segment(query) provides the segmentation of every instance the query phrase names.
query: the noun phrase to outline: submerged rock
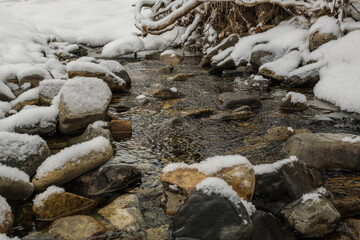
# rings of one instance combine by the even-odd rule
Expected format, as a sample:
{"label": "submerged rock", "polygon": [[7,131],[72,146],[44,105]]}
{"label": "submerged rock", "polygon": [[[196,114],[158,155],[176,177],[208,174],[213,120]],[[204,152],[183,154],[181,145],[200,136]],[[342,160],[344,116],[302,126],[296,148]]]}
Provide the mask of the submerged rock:
{"label": "submerged rock", "polygon": [[124,120],[112,120],[109,124],[109,129],[111,133],[112,137],[115,141],[119,141],[131,138],[132,134],[132,125],[130,121]]}
{"label": "submerged rock", "polygon": [[77,194],[85,196],[95,196],[107,193],[117,192],[125,188],[137,185],[141,182],[142,175],[140,170],[139,170],[134,166],[122,164],[115,165],[109,165],[96,170],[85,174],[75,179],[66,185],[66,189]]}
{"label": "submerged rock", "polygon": [[252,228],[251,221],[246,209],[241,204],[238,209],[227,199],[217,194],[213,194],[210,196],[201,192],[195,191],[189,197],[186,203],[181,206],[175,217],[173,224],[172,235],[174,239],[195,239],[218,240],[245,240],[250,239]]}
{"label": "submerged rock", "polygon": [[285,152],[289,155],[294,155],[304,162],[310,167],[316,168],[320,170],[352,170],[356,171],[360,170],[360,141],[358,141],[359,137],[355,135],[349,134],[315,133],[317,134],[305,133],[301,133],[289,138],[284,147]]}
{"label": "submerged rock", "polygon": [[245,105],[249,106],[254,109],[258,108],[262,105],[259,98],[255,96],[248,95],[244,95],[240,93],[232,92],[227,92],[222,94],[218,97],[219,101],[223,103],[223,107],[225,108],[234,109]]}
{"label": "submerged rock", "polygon": [[93,218],[89,216],[81,215],[74,216],[70,216],[58,219],[52,223],[49,230],[49,234],[59,236],[64,239],[68,240],[91,239],[104,239],[106,230],[106,228]]}
{"label": "submerged rock", "polygon": [[324,192],[320,191],[311,192],[303,196],[303,197],[288,205],[281,211],[281,214],[284,218],[287,224],[304,236],[309,237],[318,237],[323,236],[333,231],[337,228],[337,224],[340,218],[340,214],[339,213],[331,202],[331,201],[327,199],[325,190],[324,188]]}

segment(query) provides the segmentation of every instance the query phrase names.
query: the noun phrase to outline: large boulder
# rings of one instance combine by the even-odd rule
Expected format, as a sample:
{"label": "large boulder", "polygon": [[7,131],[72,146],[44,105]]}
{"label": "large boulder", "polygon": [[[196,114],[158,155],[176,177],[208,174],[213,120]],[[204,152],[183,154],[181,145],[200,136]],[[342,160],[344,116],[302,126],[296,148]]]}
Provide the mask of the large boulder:
{"label": "large boulder", "polygon": [[141,183],[141,179],[142,175],[140,171],[134,166],[122,164],[116,165],[111,165],[103,167],[85,174],[77,178],[70,182],[65,186],[68,191],[81,195],[86,196],[95,196],[107,193],[117,192],[125,188],[133,186],[137,184]]}
{"label": "large boulder", "polygon": [[328,198],[329,198],[328,193],[324,187],[304,195],[299,199],[284,207],[281,213],[287,224],[293,228],[297,231],[302,235],[306,237],[320,237],[325,235],[333,231],[337,228],[337,224],[340,218],[340,214]]}
{"label": "large boulder", "polygon": [[9,200],[23,200],[29,198],[33,191],[33,185],[30,181],[30,177],[24,172],[15,168],[9,167],[4,165],[0,165],[0,195],[4,197]]}
{"label": "large boulder", "polygon": [[11,211],[11,208],[4,198],[0,196],[0,233],[5,233],[3,234],[11,235],[14,219],[14,217]]}
{"label": "large boulder", "polygon": [[92,78],[98,78],[103,80],[109,87],[113,92],[121,92],[125,91],[127,87],[125,81],[114,74],[107,68],[104,66],[95,63],[82,61],[74,61],[67,64],[67,69],[69,78],[81,77]]}
{"label": "large boulder", "polygon": [[73,216],[70,216],[58,219],[51,224],[49,231],[49,235],[57,236],[63,239],[69,240],[90,239],[104,239],[105,237],[106,228],[95,219],[93,217],[82,215],[77,215]]}
{"label": "large boulder", "polygon": [[292,232],[286,229],[275,216],[269,213],[261,211],[256,211],[251,217],[253,228],[254,229],[251,236],[251,240],[297,240],[297,239],[296,235]]}
{"label": "large boulder", "polygon": [[316,134],[308,133],[303,133],[301,134],[297,134],[287,140],[284,150],[290,155],[294,155],[304,162],[310,167],[316,168],[320,170],[352,170],[356,171],[360,170],[360,140],[356,135],[348,134],[317,133]]}
{"label": "large boulder", "polygon": [[223,107],[226,108],[231,109],[235,109],[242,106],[246,105],[251,107],[255,109],[260,107],[262,105],[259,98],[255,96],[248,95],[244,95],[240,93],[234,92],[227,92],[222,94],[218,97],[219,101],[223,103]]}
{"label": "large boulder", "polygon": [[21,134],[5,132],[0,132],[0,163],[11,167],[15,167],[23,171],[30,176],[35,175],[37,169],[46,158],[50,155],[50,151],[45,141],[41,137],[37,136],[32,136],[25,134]]}
{"label": "large boulder", "polygon": [[258,209],[262,209],[277,214],[280,209],[287,204],[299,198],[306,193],[314,190],[317,186],[317,182],[314,181],[315,178],[312,173],[303,162],[299,161],[295,158],[290,158],[270,164],[263,164],[254,166],[256,177],[256,182],[253,202]]}
{"label": "large boulder", "polygon": [[46,159],[37,170],[36,174],[32,181],[36,190],[41,192],[51,185],[62,185],[89,171],[106,163],[113,155],[113,149],[111,143],[103,137],[98,137],[89,141],[66,148],[58,153]]}
{"label": "large boulder", "polygon": [[45,221],[52,221],[59,218],[71,215],[82,214],[87,214],[97,206],[95,200],[90,199],[70,193],[64,192],[64,189],[59,188],[54,186],[50,186],[46,191],[42,193],[37,195],[34,199],[33,211],[38,220]]}
{"label": "large boulder", "polygon": [[110,90],[103,80],[95,78],[74,78],[65,82],[60,94],[60,100],[59,127],[61,132],[65,133],[69,133],[85,129],[90,124],[98,120],[104,119],[109,108],[112,95]]}
{"label": "large boulder", "polygon": [[241,204],[237,207],[234,206],[232,202],[218,194],[213,194],[209,195],[202,192],[194,191],[189,197],[186,203],[181,206],[175,217],[173,224],[172,235],[174,239],[195,239],[218,240],[245,240],[250,239],[252,228],[251,220],[245,207]]}

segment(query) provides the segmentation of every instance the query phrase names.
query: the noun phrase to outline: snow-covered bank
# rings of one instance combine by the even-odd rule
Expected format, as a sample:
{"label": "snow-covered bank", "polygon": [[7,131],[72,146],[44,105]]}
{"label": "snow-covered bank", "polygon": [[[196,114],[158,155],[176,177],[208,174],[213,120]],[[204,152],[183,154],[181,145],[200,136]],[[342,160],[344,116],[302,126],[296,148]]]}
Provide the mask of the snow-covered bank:
{"label": "snow-covered bank", "polygon": [[135,0],[108,0],[104,1],[92,0],[42,0],[14,1],[0,0],[0,9],[4,12],[8,13],[37,28],[41,33],[56,36],[60,40],[75,43],[85,43],[94,46],[103,45],[111,41],[127,36],[136,31],[133,9],[132,5],[135,4]]}

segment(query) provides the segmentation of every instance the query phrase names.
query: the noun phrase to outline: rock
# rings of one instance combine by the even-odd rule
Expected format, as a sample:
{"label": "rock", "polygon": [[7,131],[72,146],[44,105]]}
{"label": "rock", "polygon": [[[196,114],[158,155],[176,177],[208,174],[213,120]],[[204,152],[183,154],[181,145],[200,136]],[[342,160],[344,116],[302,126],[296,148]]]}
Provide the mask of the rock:
{"label": "rock", "polygon": [[[292,112],[303,111],[307,109],[306,98],[304,95],[297,93],[291,92],[290,91],[283,100],[282,98],[282,102],[280,106],[281,110],[288,112]],[[304,96],[304,101],[299,101],[296,96],[298,96],[299,95]],[[289,94],[290,93],[296,94],[297,95],[293,95]]]}
{"label": "rock", "polygon": [[342,217],[352,216],[360,214],[360,176],[355,176],[352,174],[347,174],[343,176],[335,176],[325,177],[324,183],[324,187],[330,191],[334,196],[333,204],[340,213]]}
{"label": "rock", "polygon": [[271,84],[271,80],[267,79],[260,75],[251,75],[250,78],[245,81],[245,87],[248,89],[252,90],[267,91],[269,87]]}
{"label": "rock", "polygon": [[224,70],[232,70],[236,68],[236,65],[233,59],[231,58],[229,58],[225,60],[227,61],[218,62],[214,61],[211,63],[212,67],[212,68],[209,72],[210,75],[218,75],[222,74]]}
{"label": "rock", "polygon": [[170,66],[179,65],[183,58],[174,51],[172,50],[166,50],[160,54],[160,60],[167,64],[172,65]]}
{"label": "rock", "polygon": [[340,218],[340,214],[339,213],[331,202],[331,201],[327,199],[323,193],[316,193],[312,192],[311,195],[305,195],[301,198],[284,207],[281,213],[287,224],[293,228],[297,231],[302,235],[306,237],[320,237],[325,235],[333,231],[337,228],[337,224]]}
{"label": "rock", "polygon": [[[320,133],[313,134],[309,133],[305,133],[301,134],[298,134],[288,139],[283,150],[289,155],[294,155],[311,167],[321,170],[334,170],[338,169],[343,170],[352,170],[356,171],[360,170],[360,142],[357,142],[357,136],[350,134],[342,134]],[[351,141],[355,139],[352,143]]]}
{"label": "rock", "polygon": [[126,82],[126,86],[128,90],[129,88],[130,90],[132,82],[130,77],[128,73],[125,69],[121,69],[123,70],[113,72],[115,75],[122,79]]}
{"label": "rock", "polygon": [[68,141],[69,144],[68,145],[70,146],[84,142],[88,141],[97,137],[101,136],[109,140],[110,141],[112,141],[112,136],[110,131],[101,127],[97,127],[90,123],[82,135],[72,138],[71,137]]}
{"label": "rock", "polygon": [[285,80],[286,76],[280,75],[279,75],[272,70],[266,67],[262,67],[262,69],[261,67],[258,73],[263,76],[279,82],[283,82]]}
{"label": "rock", "polygon": [[[54,185],[60,186],[72,180],[89,171],[105,164],[113,155],[113,150],[112,146],[108,140],[102,137],[98,137],[91,140],[65,149],[47,159],[39,168],[36,175],[32,181],[36,190],[40,192],[44,190],[49,186]],[[81,149],[89,149],[89,151],[85,151]],[[80,150],[81,152],[75,155],[75,152],[79,152]],[[59,166],[58,161],[62,161]]]}
{"label": "rock", "polygon": [[201,109],[197,109],[188,111],[183,114],[182,113],[182,117],[186,118],[190,118],[199,119],[197,118],[207,117],[213,114],[215,110],[216,109],[210,108],[203,108]]}
{"label": "rock", "polygon": [[95,121],[104,119],[109,108],[112,95],[110,90],[106,84],[101,79],[91,78],[73,78],[65,83],[60,94],[60,100],[59,127],[61,132],[66,133],[70,133],[84,129],[91,123],[95,122]]}
{"label": "rock", "polygon": [[261,211],[256,211],[251,217],[252,222],[253,226],[253,231],[251,236],[251,240],[297,240],[297,239],[296,235],[292,232],[290,231],[285,229],[279,221],[272,214]]}
{"label": "rock", "polygon": [[220,119],[224,121],[239,120],[246,120],[254,116],[254,114],[253,112],[248,110],[243,110],[245,111],[233,111],[229,112],[227,111],[222,113],[218,116],[214,116],[216,119],[216,117],[220,117]]}
{"label": "rock", "polygon": [[175,216],[175,215],[180,207],[182,205],[186,202],[187,196],[178,193],[174,193],[170,191],[165,191],[166,201],[166,214],[170,216]]}
{"label": "rock", "polygon": [[289,73],[289,76],[280,84],[284,86],[294,87],[301,86],[307,84],[313,84],[317,83],[320,79],[320,70],[323,65],[320,63],[317,62],[306,65],[305,65]]}
{"label": "rock", "polygon": [[162,89],[155,89],[152,94],[152,96],[161,100],[165,100],[179,98],[182,96],[176,89],[160,88]]}
{"label": "rock", "polygon": [[160,73],[169,74],[173,72],[174,70],[174,68],[170,65],[166,65],[166,66],[159,68],[158,71]]}
{"label": "rock", "polygon": [[40,90],[39,97],[40,95],[40,104],[43,106],[50,106],[52,101],[58,94],[63,85],[65,84],[66,80],[57,80],[53,79],[55,80],[47,80],[41,81],[39,86]]}
{"label": "rock", "polygon": [[109,129],[113,138],[115,141],[119,141],[131,138],[132,134],[132,125],[130,121],[124,120],[112,120],[109,124]]}
{"label": "rock", "polygon": [[189,77],[193,77],[195,75],[193,74],[187,74],[179,73],[181,74],[176,74],[176,75],[170,78],[173,81],[180,81],[180,82],[188,80]]}
{"label": "rock", "polygon": [[131,79],[129,75],[125,69],[118,61],[110,60],[100,60],[100,65],[104,66],[105,67],[114,74],[118,77],[126,82],[126,87],[128,90],[131,86]]}
{"label": "rock", "polygon": [[5,233],[3,234],[11,235],[14,221],[14,217],[11,211],[11,209],[9,205],[4,198],[0,196],[0,204],[1,208],[0,213],[0,220],[1,218],[0,225],[0,233]]}
{"label": "rock", "polygon": [[78,45],[77,48],[76,48],[73,50],[69,51],[70,54],[73,54],[79,57],[87,56],[88,54],[88,52],[86,48],[82,46]]}
{"label": "rock", "polygon": [[147,236],[148,240],[169,240],[170,233],[169,229],[169,225],[163,225],[157,228],[154,228],[146,229]]}
{"label": "rock", "polygon": [[143,228],[144,224],[144,219],[143,221],[142,215],[139,209],[139,202],[136,196],[127,194],[128,195],[123,195],[118,198],[107,206],[99,210],[98,213],[110,222],[111,224],[117,228],[117,230],[128,232],[135,232],[139,231]]}
{"label": "rock", "polygon": [[252,228],[251,220],[245,208],[241,204],[239,208],[237,208],[228,200],[217,194],[213,194],[209,196],[201,192],[194,191],[189,197],[186,203],[181,206],[175,217],[173,224],[172,235],[174,239],[195,239],[218,240],[226,240],[239,239],[243,240],[250,239]]}
{"label": "rock", "polygon": [[336,40],[337,38],[334,34],[330,33],[323,33],[315,32],[311,34],[310,33],[309,40],[309,47],[310,51],[314,51],[315,50],[322,45],[332,40]]}
{"label": "rock", "polygon": [[276,54],[272,52],[268,51],[258,50],[260,51],[256,51],[252,52],[250,59],[250,63],[252,67],[256,70],[257,70],[264,64],[276,60]]}
{"label": "rock", "polygon": [[45,233],[43,232],[33,232],[35,233],[30,233],[30,234],[26,236],[21,238],[23,240],[54,240],[52,239],[61,240],[65,240],[65,238],[61,237],[58,235]]}
{"label": "rock", "polygon": [[29,182],[29,177],[26,173],[15,168],[7,167],[9,166],[0,165],[0,195],[11,201],[24,200],[31,196],[33,189],[33,185]]}
{"label": "rock", "polygon": [[[284,164],[276,171],[265,172],[265,173],[256,172],[256,180],[253,203],[257,208],[277,214],[280,209],[287,204],[299,198],[304,194],[314,190],[318,187],[318,183],[315,179],[313,172],[309,170],[303,162],[299,161],[290,161],[286,164],[284,160]],[[255,166],[255,170],[259,169],[260,165]]]}
{"label": "rock", "polygon": [[12,91],[5,83],[1,82],[0,85],[0,101],[10,102],[11,101],[15,99],[16,98],[13,92]]}
{"label": "rock", "polygon": [[254,109],[259,108],[261,105],[260,99],[258,97],[249,95],[244,95],[240,93],[232,92],[227,92],[222,94],[218,97],[220,102],[222,102],[224,108],[234,109],[242,106],[245,105],[249,106]]}
{"label": "rock", "polygon": [[65,192],[58,193],[52,194],[44,201],[43,201],[41,206],[34,205],[33,208],[34,214],[38,220],[45,221],[52,221],[59,218],[72,215],[82,214],[86,214],[90,212],[95,208],[97,204],[96,204],[95,200],[90,199],[70,193]]}
{"label": "rock", "polygon": [[49,234],[51,234],[62,237],[64,239],[68,240],[91,239],[104,239],[106,230],[106,228],[93,218],[89,216],[81,215],[77,215],[75,216],[70,216],[58,219],[53,222],[49,230]]}
{"label": "rock", "polygon": [[0,163],[4,165],[17,168],[24,172],[30,176],[35,175],[37,169],[46,158],[50,155],[50,151],[46,143],[43,139],[38,136],[32,136],[25,134],[21,134],[5,132],[1,132],[0,137]]}
{"label": "rock", "polygon": [[94,171],[87,173],[79,177],[68,183],[65,187],[68,191],[73,192],[80,195],[87,196],[95,196],[107,193],[117,192],[125,188],[133,186],[141,183],[141,179],[142,175],[140,170],[135,167],[130,165],[120,164],[116,164],[103,167]]}
{"label": "rock", "polygon": [[[44,80],[44,76],[36,74],[31,74],[33,75],[28,75],[23,77],[19,80],[19,84],[20,86],[25,84],[27,83],[31,83],[29,84],[33,87],[38,87],[40,82],[43,80]],[[49,75],[48,73],[47,75]]]}

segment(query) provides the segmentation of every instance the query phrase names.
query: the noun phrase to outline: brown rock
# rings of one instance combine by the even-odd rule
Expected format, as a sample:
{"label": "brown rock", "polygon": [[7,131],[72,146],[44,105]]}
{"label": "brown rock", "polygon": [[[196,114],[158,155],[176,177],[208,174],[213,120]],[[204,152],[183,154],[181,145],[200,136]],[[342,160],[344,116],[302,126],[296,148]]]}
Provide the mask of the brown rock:
{"label": "brown rock", "polygon": [[179,73],[181,74],[177,74],[170,79],[173,81],[186,81],[189,77],[193,77],[195,75],[193,74],[187,74]]}
{"label": "brown rock", "polygon": [[12,213],[7,211],[4,217],[4,221],[0,225],[0,233],[2,233],[6,234],[10,236],[11,235],[14,221],[14,217]]}
{"label": "brown rock", "polygon": [[219,101],[223,103],[223,107],[226,108],[231,109],[235,109],[242,106],[246,105],[249,106],[254,109],[259,108],[261,105],[260,99],[258,97],[250,95],[244,95],[240,93],[234,92],[227,92],[222,94],[218,97]]}
{"label": "brown rock", "polygon": [[132,134],[132,125],[130,121],[124,120],[112,120],[109,124],[109,129],[111,133],[114,140],[116,141],[120,141],[122,140],[131,138]]}
{"label": "brown rock", "polygon": [[61,237],[67,240],[74,240],[97,239],[104,239],[100,237],[105,236],[106,228],[93,218],[89,216],[79,215],[75,215],[77,216],[72,216],[61,218],[53,222],[49,230],[49,234],[53,234]]}
{"label": "brown rock", "polygon": [[14,108],[15,110],[19,112],[22,108],[28,105],[37,105],[41,102],[40,101],[39,99],[35,99],[33,100],[29,100],[21,102],[18,103]]}
{"label": "brown rock", "polygon": [[209,116],[213,114],[215,110],[216,109],[210,108],[205,108],[201,109],[197,109],[188,111],[182,115],[182,117],[187,118],[200,118]]}
{"label": "brown rock", "polygon": [[293,103],[292,101],[292,97],[290,94],[283,99],[281,104],[280,106],[281,110],[285,111],[286,112],[292,112],[303,111],[307,109],[308,107],[306,103],[307,102],[299,102]]}
{"label": "brown rock", "polygon": [[314,51],[315,50],[322,45],[332,40],[336,40],[337,38],[336,36],[330,33],[323,33],[315,32],[309,36],[309,47],[310,51]]}
{"label": "brown rock", "polygon": [[265,67],[264,67],[259,70],[259,74],[265,77],[270,78],[277,81],[281,82],[284,81],[286,76],[277,75],[275,72]]}
{"label": "brown rock", "polygon": [[168,240],[170,234],[169,225],[163,225],[157,228],[154,228],[146,229],[148,240]]}
{"label": "brown rock", "polygon": [[165,100],[178,98],[181,97],[181,93],[180,95],[178,91],[172,91],[171,89],[165,88],[159,88],[161,89],[156,89],[152,91],[152,96],[161,100]]}
{"label": "brown rock", "polygon": [[29,75],[24,77],[19,80],[19,84],[20,86],[26,83],[30,83],[32,87],[38,87],[40,82],[40,81],[44,80],[44,77],[40,75],[34,74],[33,75]]}
{"label": "brown rock", "polygon": [[126,82],[123,84],[119,84],[119,82],[112,76],[108,74],[99,72],[97,73],[88,72],[84,71],[69,71],[68,74],[69,78],[80,77],[87,77],[98,78],[104,80],[107,84],[113,93],[114,92],[122,92],[126,90],[127,89]]}
{"label": "brown rock", "polygon": [[250,63],[255,70],[259,69],[260,66],[266,63],[276,60],[276,54],[272,52],[266,51],[262,51],[256,51],[252,52],[250,60]]}
{"label": "brown rock", "polygon": [[33,192],[33,186],[29,181],[25,182],[21,180],[13,180],[13,179],[2,176],[0,178],[0,195],[4,197],[8,200],[13,200],[11,201],[19,200],[23,200],[28,198]]}
{"label": "brown rock", "polygon": [[180,206],[186,202],[187,196],[176,193],[171,192],[169,191],[165,191],[166,201],[166,214],[170,216],[175,216],[175,215],[180,207]]}
{"label": "brown rock", "polygon": [[70,193],[63,192],[61,193],[56,193],[51,195],[44,201],[42,206],[38,207],[34,204],[33,209],[34,213],[38,220],[47,221],[52,221],[59,218],[72,215],[81,214],[86,214],[90,212],[95,208],[97,204],[96,204],[95,200],[90,199]]}
{"label": "brown rock", "polygon": [[169,64],[173,66],[175,65],[179,65],[181,62],[183,58],[179,55],[172,51],[168,53],[163,52],[166,53],[164,54],[162,53],[160,56],[160,61],[161,59],[164,63]]}

